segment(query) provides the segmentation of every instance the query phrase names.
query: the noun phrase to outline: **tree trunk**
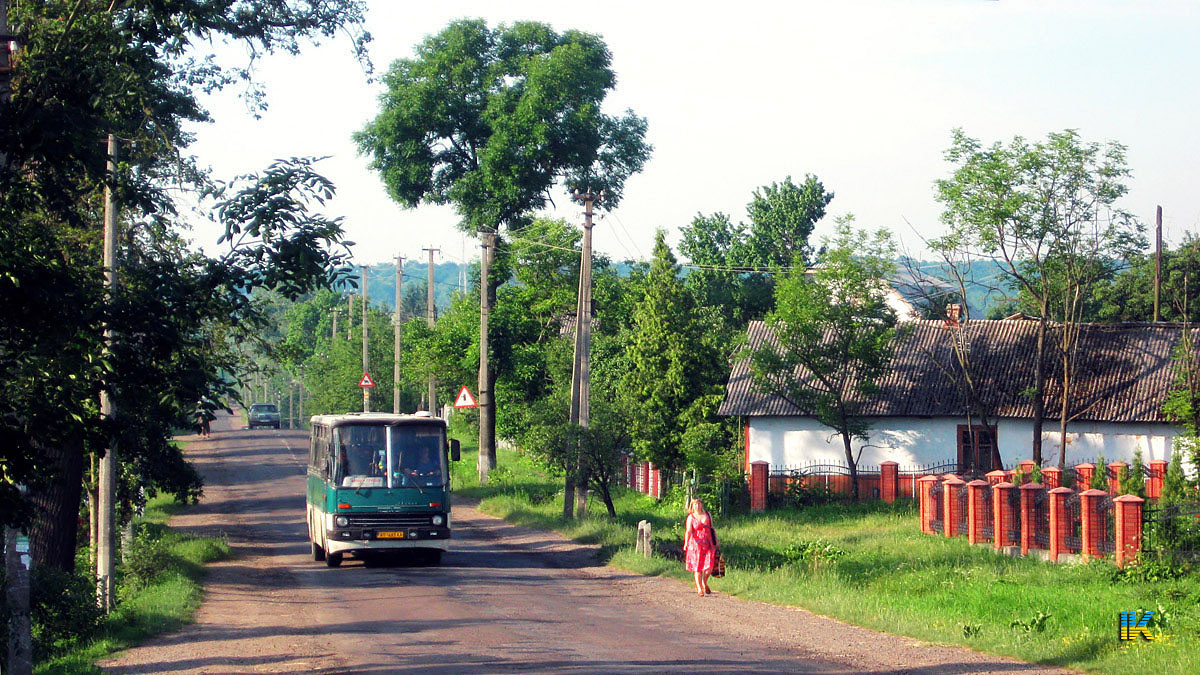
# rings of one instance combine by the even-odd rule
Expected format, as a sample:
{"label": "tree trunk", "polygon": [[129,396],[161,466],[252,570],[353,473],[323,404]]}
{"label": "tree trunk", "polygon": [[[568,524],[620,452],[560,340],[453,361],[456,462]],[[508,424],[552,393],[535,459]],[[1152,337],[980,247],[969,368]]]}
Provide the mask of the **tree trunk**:
{"label": "tree trunk", "polygon": [[851,436],[844,426],[843,428],[839,430],[843,439],[845,454],[850,472],[851,482],[851,491],[852,499],[857,502],[859,497],[858,473],[856,464],[854,460],[852,449]]}
{"label": "tree trunk", "polygon": [[28,495],[34,511],[30,535],[30,550],[35,564],[52,566],[69,573],[74,570],[80,500],[82,491],[84,459],[83,438],[72,438],[62,445],[46,449],[47,464],[44,479],[31,486]]}
{"label": "tree trunk", "polygon": [[614,504],[611,495],[609,481],[606,479],[598,479],[594,481],[606,508],[610,520],[616,520],[617,516]]}
{"label": "tree trunk", "polygon": [[1044,404],[1045,367],[1044,350],[1047,327],[1047,322],[1045,315],[1047,307],[1043,302],[1042,309],[1042,316],[1039,320],[1039,324],[1037,334],[1035,360],[1035,380],[1032,401],[1032,424],[1033,428],[1032,449],[1032,460],[1040,466],[1042,462],[1042,434],[1045,413]]}

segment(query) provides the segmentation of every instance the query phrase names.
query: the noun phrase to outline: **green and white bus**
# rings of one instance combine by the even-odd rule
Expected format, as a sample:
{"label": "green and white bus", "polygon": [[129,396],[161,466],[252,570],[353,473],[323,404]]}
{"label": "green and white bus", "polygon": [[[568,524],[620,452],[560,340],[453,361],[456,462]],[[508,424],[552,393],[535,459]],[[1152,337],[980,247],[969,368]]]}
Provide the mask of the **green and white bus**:
{"label": "green and white bus", "polygon": [[429,563],[438,564],[451,536],[450,517],[450,484],[447,460],[459,461],[459,441],[447,439],[447,422],[424,411],[409,415],[366,413],[312,416],[306,505],[309,539],[314,560],[324,560],[329,567],[338,567],[347,553],[360,557],[370,554],[405,549],[422,552]]}

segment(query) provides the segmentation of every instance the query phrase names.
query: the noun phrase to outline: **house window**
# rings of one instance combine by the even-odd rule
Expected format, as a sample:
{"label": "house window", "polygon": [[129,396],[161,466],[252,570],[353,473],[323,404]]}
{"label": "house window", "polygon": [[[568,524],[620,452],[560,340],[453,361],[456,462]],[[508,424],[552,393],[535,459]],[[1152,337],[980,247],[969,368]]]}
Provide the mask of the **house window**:
{"label": "house window", "polygon": [[982,425],[957,425],[957,455],[959,474],[964,475],[982,475],[993,469],[992,462],[993,453],[996,447],[995,428],[989,428]]}

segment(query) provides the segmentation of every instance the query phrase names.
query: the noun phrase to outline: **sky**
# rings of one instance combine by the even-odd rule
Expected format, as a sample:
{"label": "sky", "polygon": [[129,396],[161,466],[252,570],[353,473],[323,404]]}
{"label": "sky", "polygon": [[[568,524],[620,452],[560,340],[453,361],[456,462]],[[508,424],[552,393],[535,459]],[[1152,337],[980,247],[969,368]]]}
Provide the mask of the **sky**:
{"label": "sky", "polygon": [[[1200,190],[1195,189],[1200,153],[1196,113],[1200,108],[1200,2],[1102,0],[892,0],[691,2],[454,1],[369,0],[370,57],[379,75],[396,59],[412,57],[416,44],[458,18],[484,18],[490,26],[527,19],[600,34],[612,52],[617,85],[604,104],[610,114],[630,108],[647,119],[654,153],[642,172],[629,179],[621,206],[596,223],[595,248],[617,260],[649,258],[655,229],[665,229],[672,244],[695,215],[722,212],[741,222],[754,189],[786,178],[815,174],[835,196],[815,236],[831,231],[834,216],[853,214],[859,226],[890,228],[907,251],[920,255],[923,240],[942,232],[933,183],[953,171],[942,156],[956,127],[988,144],[1018,135],[1037,140],[1056,130],[1077,129],[1085,141],[1123,143],[1133,175],[1123,206],[1152,227],[1156,204],[1164,208],[1164,238],[1169,244],[1200,228]],[[231,91],[203,100],[215,122],[197,127],[193,152],[221,178],[261,170],[277,157],[328,156],[317,166],[339,189],[324,213],[342,217],[358,265],[388,262],[396,255],[425,257],[422,248],[441,248],[437,262],[477,260],[479,243],[456,229],[458,218],[450,207],[402,208],[387,197],[379,178],[357,153],[350,136],[376,115],[382,83],[370,81],[344,38],[308,48],[299,56],[273,55],[257,62],[257,75],[266,87],[269,110],[257,120]],[[582,209],[563,194],[552,195],[557,206],[544,214],[582,223]],[[196,246],[216,252],[217,226],[196,220],[192,232]],[[218,45],[218,54],[229,63],[245,63],[244,51]]]}

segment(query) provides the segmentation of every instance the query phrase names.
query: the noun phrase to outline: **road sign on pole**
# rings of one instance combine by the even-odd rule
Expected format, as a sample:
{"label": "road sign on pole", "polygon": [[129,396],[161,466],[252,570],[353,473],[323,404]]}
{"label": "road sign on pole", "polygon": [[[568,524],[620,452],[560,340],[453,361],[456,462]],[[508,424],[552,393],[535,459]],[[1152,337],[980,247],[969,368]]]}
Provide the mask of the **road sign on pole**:
{"label": "road sign on pole", "polygon": [[466,386],[463,386],[460,391],[455,401],[454,406],[456,408],[464,408],[477,407],[478,404],[471,394]]}
{"label": "road sign on pole", "polygon": [[368,373],[364,372],[364,373],[358,385],[358,386],[366,388],[367,387],[374,387],[375,385],[372,379]]}

